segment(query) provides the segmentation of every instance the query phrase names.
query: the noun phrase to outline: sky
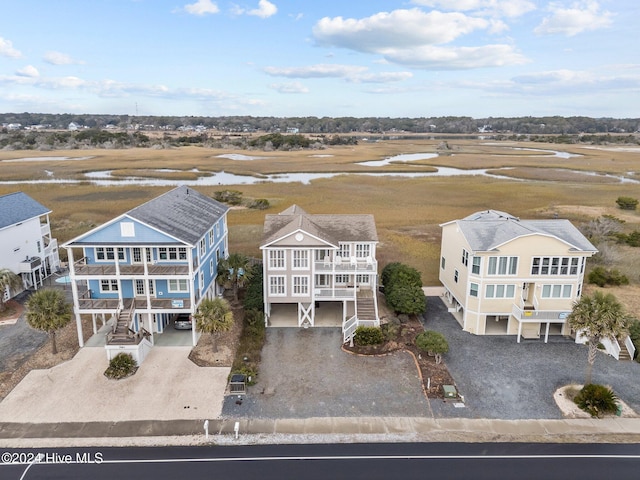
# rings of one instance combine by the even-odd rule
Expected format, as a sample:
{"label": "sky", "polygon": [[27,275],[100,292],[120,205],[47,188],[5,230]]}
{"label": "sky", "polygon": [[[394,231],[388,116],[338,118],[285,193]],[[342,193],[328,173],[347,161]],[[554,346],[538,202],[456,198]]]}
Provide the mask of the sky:
{"label": "sky", "polygon": [[430,117],[439,116],[504,117],[549,115],[631,118],[640,117],[640,1],[634,0],[245,0],[17,0],[4,2],[0,11],[0,112],[123,114],[169,116],[228,116]]}

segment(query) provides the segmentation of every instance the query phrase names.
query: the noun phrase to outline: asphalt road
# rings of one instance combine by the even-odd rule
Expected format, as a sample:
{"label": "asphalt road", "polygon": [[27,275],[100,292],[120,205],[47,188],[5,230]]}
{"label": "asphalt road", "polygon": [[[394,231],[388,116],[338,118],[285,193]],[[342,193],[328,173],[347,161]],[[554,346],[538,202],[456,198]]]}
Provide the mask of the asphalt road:
{"label": "asphalt road", "polygon": [[[0,479],[90,478],[97,480],[119,478],[151,479],[156,480],[186,478],[299,479],[380,479],[401,478],[405,480],[430,478],[445,479],[467,478],[476,480],[505,478],[559,480],[570,478],[591,479],[614,478],[635,478],[640,467],[640,446],[607,444],[482,444],[438,443],[422,444],[409,443],[405,444],[347,444],[289,445],[135,448],[14,450],[1,452]],[[38,464],[31,462],[37,452],[45,455]]]}

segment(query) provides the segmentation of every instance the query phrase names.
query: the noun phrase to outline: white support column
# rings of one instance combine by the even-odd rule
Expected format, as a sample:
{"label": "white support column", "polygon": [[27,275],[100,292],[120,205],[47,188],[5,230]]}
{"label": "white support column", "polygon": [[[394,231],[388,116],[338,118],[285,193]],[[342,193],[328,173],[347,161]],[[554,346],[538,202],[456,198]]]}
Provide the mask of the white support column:
{"label": "white support column", "polygon": [[549,332],[550,328],[550,322],[547,322],[546,325],[545,339],[545,343],[549,342],[548,341]]}
{"label": "white support column", "polygon": [[73,300],[78,339],[79,347],[83,348],[84,344],[82,325],[79,304],[79,298],[78,289],[75,277],[75,264],[74,260],[73,251],[71,247],[67,247],[67,253],[69,265],[69,275],[70,283],[72,288],[72,292]]}
{"label": "white support column", "polygon": [[92,320],[93,332],[94,335],[97,334],[97,330],[96,315],[97,314],[93,313],[90,315],[92,316]]}
{"label": "white support column", "polygon": [[520,343],[521,334],[522,330],[522,321],[517,322],[519,323],[518,330],[517,343]]}

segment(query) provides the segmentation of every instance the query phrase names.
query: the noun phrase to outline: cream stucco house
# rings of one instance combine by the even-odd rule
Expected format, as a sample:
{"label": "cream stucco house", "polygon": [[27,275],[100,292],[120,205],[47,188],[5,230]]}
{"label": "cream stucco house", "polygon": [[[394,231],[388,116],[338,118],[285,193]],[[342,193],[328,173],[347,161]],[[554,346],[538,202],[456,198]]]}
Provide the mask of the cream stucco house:
{"label": "cream stucco house", "polygon": [[570,335],[571,331],[566,321],[574,301],[580,298],[584,277],[586,260],[598,251],[568,220],[522,220],[504,212],[489,210],[475,213],[463,219],[442,224],[442,241],[439,278],[445,288],[445,300],[465,331],[478,335],[501,334],[517,335],[517,342],[522,338],[543,338],[546,343],[550,334]]}

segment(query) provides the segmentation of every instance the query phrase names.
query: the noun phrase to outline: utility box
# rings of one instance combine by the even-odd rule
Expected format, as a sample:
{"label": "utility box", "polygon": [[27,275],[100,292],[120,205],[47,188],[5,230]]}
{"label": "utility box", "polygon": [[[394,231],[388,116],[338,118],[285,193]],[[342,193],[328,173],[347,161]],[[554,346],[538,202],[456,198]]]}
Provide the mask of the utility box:
{"label": "utility box", "polygon": [[445,399],[453,399],[457,398],[457,391],[454,385],[443,385],[442,387]]}
{"label": "utility box", "polygon": [[230,394],[244,395],[246,392],[246,376],[243,374],[234,374],[231,376],[229,388]]}

